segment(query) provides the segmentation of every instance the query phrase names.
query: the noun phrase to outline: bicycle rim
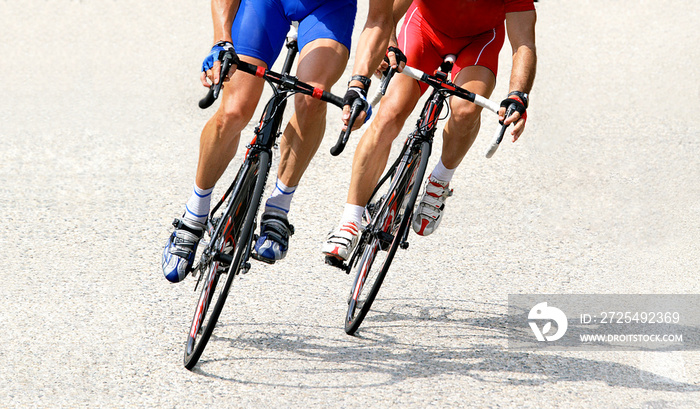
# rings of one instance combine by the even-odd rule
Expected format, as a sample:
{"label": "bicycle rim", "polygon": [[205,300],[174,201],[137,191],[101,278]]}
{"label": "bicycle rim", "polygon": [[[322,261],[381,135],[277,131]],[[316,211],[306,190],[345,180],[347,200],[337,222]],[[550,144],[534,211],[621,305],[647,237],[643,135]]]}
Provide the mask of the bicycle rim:
{"label": "bicycle rim", "polygon": [[252,163],[250,168],[240,182],[244,185],[237,196],[232,198],[231,214],[223,215],[218,223],[226,223],[217,236],[210,238],[216,248],[232,251],[231,265],[227,267],[217,260],[211,260],[203,274],[201,293],[199,297],[185,347],[184,364],[187,369],[192,369],[199,360],[212,334],[225,303],[233,280],[247,260],[243,260],[243,255],[250,249],[255,220],[269,170],[270,162],[268,152],[261,152],[256,163]]}
{"label": "bicycle rim", "polygon": [[348,301],[348,308],[345,323],[345,330],[347,334],[352,335],[357,331],[371,307],[387,273],[395,254],[409,227],[416,199],[427,165],[427,161],[430,154],[430,146],[428,142],[423,142],[419,151],[420,163],[412,162],[400,176],[404,180],[396,184],[397,189],[388,192],[385,196],[391,199],[391,194],[400,194],[403,199],[398,201],[392,206],[381,205],[375,220],[382,221],[382,231],[393,236],[393,240],[389,244],[382,242],[376,234],[368,234],[362,245],[362,256],[358,257],[355,265],[356,273]]}

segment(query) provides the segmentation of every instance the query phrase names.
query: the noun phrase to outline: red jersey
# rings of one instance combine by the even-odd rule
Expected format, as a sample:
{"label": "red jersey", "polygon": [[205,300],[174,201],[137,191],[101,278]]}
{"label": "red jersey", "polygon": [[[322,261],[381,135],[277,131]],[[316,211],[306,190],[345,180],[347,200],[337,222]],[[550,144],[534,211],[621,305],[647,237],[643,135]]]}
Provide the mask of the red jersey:
{"label": "red jersey", "polygon": [[430,26],[450,37],[455,38],[473,36],[500,26],[504,21],[506,13],[534,10],[535,9],[533,0],[414,0],[414,4],[418,8],[424,19]]}

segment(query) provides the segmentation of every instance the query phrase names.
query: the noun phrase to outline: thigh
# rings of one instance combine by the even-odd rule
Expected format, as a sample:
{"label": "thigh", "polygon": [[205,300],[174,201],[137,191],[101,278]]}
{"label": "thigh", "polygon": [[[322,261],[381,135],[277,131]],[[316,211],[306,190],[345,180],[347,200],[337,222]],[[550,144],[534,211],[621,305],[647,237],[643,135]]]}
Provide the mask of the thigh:
{"label": "thigh", "polygon": [[[398,37],[399,47],[407,57],[407,65],[416,68],[429,74],[434,72],[442,62],[443,56],[439,49],[440,41],[436,33],[425,21],[415,3],[413,3],[408,10]],[[424,83],[416,81],[422,94],[427,90],[428,85]]]}
{"label": "thigh", "polygon": [[242,0],[232,26],[231,34],[234,46],[239,55],[254,57],[266,63],[267,67],[271,67],[279,54],[290,26],[290,22],[285,15],[281,3],[277,0]]}
{"label": "thigh", "polygon": [[344,71],[348,61],[349,53],[346,47],[333,39],[320,38],[308,43],[301,51],[296,76],[303,81],[325,90],[329,90],[337,82]]}
{"label": "thigh", "polygon": [[341,44],[349,51],[351,48],[351,40],[357,8],[356,0],[328,0],[322,1],[317,4],[308,4],[307,9],[302,13],[298,13],[294,19],[299,19],[298,43],[301,51],[310,43],[318,39],[328,39],[333,40]]}
{"label": "thigh", "polygon": [[[455,77],[453,83],[472,92],[488,98],[492,93],[496,83],[496,78],[491,70],[482,66],[470,66],[461,69]],[[452,109],[453,115],[461,119],[460,117],[481,112],[481,107],[463,99],[455,97],[450,98],[450,105]]]}
{"label": "thigh", "polygon": [[504,43],[505,35],[505,29],[502,23],[500,26],[476,36],[465,39],[466,46],[459,51],[453,70],[456,73],[467,67],[476,66],[485,67],[493,73],[495,79],[498,71],[498,59],[500,51]]}
{"label": "thigh", "polygon": [[[263,79],[237,70],[232,76],[230,80],[224,83],[219,110],[225,117],[232,116],[241,118],[247,123],[253,116],[263,90],[265,83]],[[241,56],[241,60],[256,65],[264,64],[262,60],[256,58],[245,56]]]}

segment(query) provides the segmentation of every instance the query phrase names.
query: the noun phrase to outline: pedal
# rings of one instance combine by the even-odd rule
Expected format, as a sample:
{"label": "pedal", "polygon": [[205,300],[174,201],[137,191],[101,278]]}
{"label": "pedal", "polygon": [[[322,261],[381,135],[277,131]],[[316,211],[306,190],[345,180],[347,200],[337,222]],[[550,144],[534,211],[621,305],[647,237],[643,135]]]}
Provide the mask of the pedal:
{"label": "pedal", "polygon": [[348,265],[342,260],[336,257],[326,255],[325,260],[326,264],[337,268],[343,270],[346,274],[350,274],[350,269]]}
{"label": "pedal", "polygon": [[256,252],[252,252],[250,256],[254,259],[271,265],[275,263],[277,261],[275,260],[266,258],[259,256]]}

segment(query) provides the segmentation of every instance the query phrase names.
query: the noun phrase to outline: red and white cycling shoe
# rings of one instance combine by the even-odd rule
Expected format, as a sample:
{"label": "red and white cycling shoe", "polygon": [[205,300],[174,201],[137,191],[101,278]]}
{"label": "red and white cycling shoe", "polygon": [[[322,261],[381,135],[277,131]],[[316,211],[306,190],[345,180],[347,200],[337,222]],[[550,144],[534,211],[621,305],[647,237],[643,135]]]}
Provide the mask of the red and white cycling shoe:
{"label": "red and white cycling shoe", "polygon": [[355,222],[341,222],[341,224],[332,232],[328,236],[327,241],[322,248],[322,252],[327,256],[334,257],[345,262],[356,245],[359,239],[361,231],[360,227]]}
{"label": "red and white cycling shoe", "polygon": [[444,211],[446,199],[453,195],[453,190],[449,188],[449,183],[435,179],[432,174],[426,182],[426,187],[413,219],[412,224],[413,229],[418,235],[425,236],[432,234],[440,224]]}

